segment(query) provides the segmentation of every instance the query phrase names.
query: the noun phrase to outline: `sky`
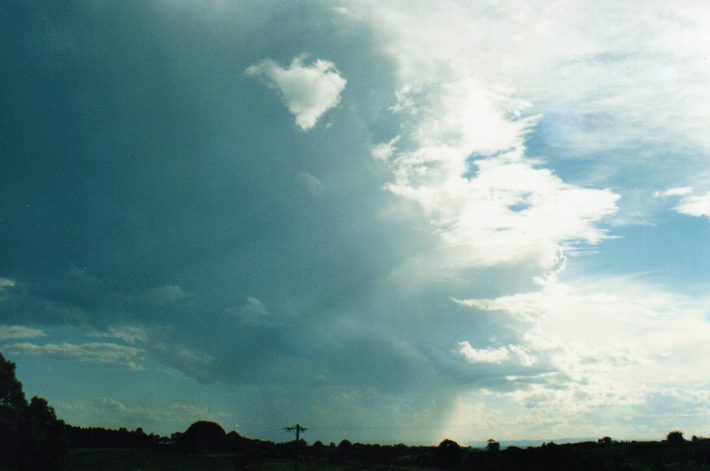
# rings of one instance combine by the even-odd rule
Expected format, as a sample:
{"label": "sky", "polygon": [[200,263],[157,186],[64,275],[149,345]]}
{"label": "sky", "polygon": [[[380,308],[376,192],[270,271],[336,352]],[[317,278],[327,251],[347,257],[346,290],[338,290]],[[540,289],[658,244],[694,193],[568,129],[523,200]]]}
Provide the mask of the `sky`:
{"label": "sky", "polygon": [[710,412],[710,85],[710,9],[705,1],[323,1],[7,1],[0,5],[0,352],[15,364],[27,396],[42,396],[71,424],[137,428],[163,434],[184,430],[193,420],[209,419],[249,437],[286,441],[285,425],[306,425],[306,440],[434,444],[446,437],[465,444],[487,440],[547,440],[564,437],[662,438],[672,429],[707,437]]}

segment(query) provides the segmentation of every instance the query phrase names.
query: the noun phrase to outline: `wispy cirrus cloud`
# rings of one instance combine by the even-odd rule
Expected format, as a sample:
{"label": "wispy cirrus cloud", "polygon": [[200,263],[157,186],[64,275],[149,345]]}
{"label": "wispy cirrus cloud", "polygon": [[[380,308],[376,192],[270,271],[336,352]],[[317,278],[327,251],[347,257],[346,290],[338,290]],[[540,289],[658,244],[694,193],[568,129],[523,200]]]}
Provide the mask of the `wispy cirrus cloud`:
{"label": "wispy cirrus cloud", "polygon": [[284,67],[269,58],[248,67],[245,71],[248,75],[263,79],[268,86],[277,90],[289,111],[294,117],[298,126],[305,132],[313,129],[322,115],[339,104],[341,95],[348,81],[341,76],[334,63],[328,60],[318,59],[309,64],[304,63],[306,56],[296,56],[288,67]]}

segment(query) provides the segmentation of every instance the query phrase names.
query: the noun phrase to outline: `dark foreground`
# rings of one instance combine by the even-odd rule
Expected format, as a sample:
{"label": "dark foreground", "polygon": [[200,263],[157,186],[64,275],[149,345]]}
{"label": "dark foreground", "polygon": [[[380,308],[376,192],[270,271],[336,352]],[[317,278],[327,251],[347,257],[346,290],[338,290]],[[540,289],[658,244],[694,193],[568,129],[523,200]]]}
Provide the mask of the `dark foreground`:
{"label": "dark foreground", "polygon": [[[79,449],[70,451],[61,470],[69,471],[100,470],[110,471],[129,470],[154,471],[162,470],[179,471],[232,471],[240,469],[246,469],[258,471],[270,471],[293,470],[294,464],[292,459],[267,459],[259,460],[246,464],[239,460],[235,460],[234,455],[221,453],[213,454],[184,454],[167,451],[119,449],[105,449],[99,450]],[[299,462],[299,471],[324,471],[387,470],[395,469],[403,471],[434,471],[435,468],[428,468],[417,466],[399,466],[395,468],[385,465],[354,463],[333,463],[321,460],[319,461]]]}
{"label": "dark foreground", "polygon": [[[514,446],[501,450],[494,446],[484,450],[462,447],[448,441],[437,447],[407,447],[403,445],[392,447],[359,444],[331,447],[303,446],[299,458],[299,471],[399,470],[404,471],[462,470],[517,470],[570,470],[683,471],[710,470],[710,441],[705,439],[674,444],[664,442],[590,442],[560,445],[552,444],[522,449]],[[293,460],[286,457],[263,456],[234,453],[191,453],[165,448],[161,449],[71,449],[65,458],[61,469],[67,471],[99,470],[139,470],[143,471],[172,470],[178,471],[198,470],[213,471],[245,469],[270,471],[291,470],[294,466]]]}

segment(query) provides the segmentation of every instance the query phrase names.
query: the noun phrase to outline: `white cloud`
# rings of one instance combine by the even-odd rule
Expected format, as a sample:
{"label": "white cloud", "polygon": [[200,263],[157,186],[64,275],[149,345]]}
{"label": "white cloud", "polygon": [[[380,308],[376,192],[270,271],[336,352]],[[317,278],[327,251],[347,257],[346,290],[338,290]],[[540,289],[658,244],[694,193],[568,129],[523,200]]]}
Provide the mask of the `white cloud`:
{"label": "white cloud", "polygon": [[4,288],[12,287],[16,286],[16,282],[14,280],[0,277],[0,291]]}
{"label": "white cloud", "polygon": [[473,64],[482,65],[495,58],[487,53],[486,46],[497,47],[479,35],[493,32],[475,16],[486,12],[464,11],[460,4],[450,2],[426,14],[407,15],[410,9],[395,10],[384,6],[371,21],[387,42],[385,48],[397,62],[399,85],[395,112],[409,114],[405,123],[406,139],[394,140],[375,147],[372,155],[388,164],[394,179],[386,188],[393,193],[419,204],[447,245],[454,248],[456,262],[472,266],[486,266],[530,260],[546,268],[552,265],[560,248],[579,243],[595,244],[607,237],[599,222],[615,213],[619,196],[610,190],[585,188],[565,182],[541,162],[526,155],[524,138],[540,117],[531,113],[531,103],[517,98],[511,89],[500,86],[501,81]]}
{"label": "white cloud", "polygon": [[676,208],[676,211],[682,214],[695,217],[705,217],[710,218],[710,192],[700,195],[689,195],[683,197]]}
{"label": "white cloud", "polygon": [[549,2],[544,0],[522,4],[516,1],[482,2],[454,1],[431,3],[424,1],[379,3],[364,1],[350,6],[379,34],[386,50],[397,62],[404,84],[416,90],[448,81],[450,77],[475,77],[488,91],[525,98],[540,111],[567,111],[563,130],[573,135],[558,136],[574,147],[592,149],[611,148],[641,141],[710,146],[707,127],[710,110],[705,104],[710,96],[710,65],[706,59],[710,49],[704,34],[710,27],[710,15],[703,1],[692,1],[674,7],[659,1],[645,2],[641,9],[637,4],[608,1]]}
{"label": "white cloud", "polygon": [[86,362],[115,363],[123,364],[133,369],[138,368],[136,361],[140,359],[144,353],[142,349],[110,343],[97,343],[75,344],[68,343],[39,345],[31,343],[16,343],[3,347],[7,352],[15,354]]}
{"label": "white cloud", "polygon": [[667,190],[660,192],[656,192],[655,197],[665,197],[680,196],[684,196],[689,194],[693,192],[693,187],[686,186],[682,187],[671,188]]}
{"label": "white cloud", "polygon": [[401,136],[397,136],[386,143],[382,143],[378,144],[371,149],[371,153],[372,157],[378,160],[386,161],[392,157],[395,152],[397,142],[400,140]]}
{"label": "white cloud", "polygon": [[294,58],[289,66],[285,68],[270,59],[263,60],[247,68],[246,73],[251,76],[262,78],[269,86],[278,90],[289,111],[295,118],[296,123],[303,131],[308,131],[315,127],[322,115],[339,104],[342,92],[348,81],[340,75],[334,63],[326,60],[317,59],[310,64],[304,64],[305,56],[299,56]]}
{"label": "white cloud", "polygon": [[[575,205],[564,208],[557,221],[570,224],[559,232],[549,229],[550,217],[538,220],[535,214],[524,220],[492,205],[502,196],[495,186],[490,196],[467,197],[474,184],[466,185],[464,176],[475,177],[477,168],[466,162],[472,152],[483,158],[512,149],[520,153],[519,163],[527,166],[523,179],[535,180],[545,165],[531,162],[524,153],[523,138],[531,129],[570,156],[594,153],[591,174],[606,168],[613,177],[625,172],[626,183],[614,191],[626,195],[633,192],[629,185],[647,188],[681,179],[696,183],[710,153],[710,60],[710,44],[703,39],[710,26],[710,16],[704,2],[692,2],[676,7],[663,2],[645,2],[643,7],[615,2],[533,2],[525,5],[506,0],[498,2],[386,2],[360,1],[349,6],[370,26],[397,67],[396,103],[392,110],[407,115],[400,154],[392,160],[393,184],[388,188],[401,196],[424,204],[435,225],[442,233],[450,235],[450,225],[471,229],[487,228],[469,237],[486,247],[479,250],[458,232],[452,240],[474,251],[472,263],[489,264],[531,256],[550,263],[554,245],[601,240],[597,224],[616,210],[613,193],[602,183],[592,182],[597,191],[550,179],[537,188],[553,202],[567,202],[567,194],[555,190],[561,183],[578,191]],[[646,223],[658,205],[644,198],[641,205],[621,206],[632,213],[615,216],[612,222],[627,224]],[[694,216],[707,215],[706,199],[697,196],[678,208]],[[526,237],[530,226],[550,232]],[[488,250],[488,244],[509,245],[510,249]],[[464,201],[474,208],[468,215],[463,211]],[[504,234],[494,241],[487,231]],[[499,227],[489,221],[505,220]],[[482,222],[471,222],[474,215]],[[644,179],[635,178],[643,171]],[[621,149],[625,152],[602,152]]]}
{"label": "white cloud", "polygon": [[[491,393],[490,398],[485,391],[471,391],[463,395],[451,417],[448,427],[465,418],[455,418],[472,407],[471,401],[485,402],[488,407],[500,410],[493,427],[509,430],[506,436],[524,436],[537,430],[538,437],[571,432],[580,435],[602,433],[604,428],[612,426],[638,437],[638,432],[624,423],[623,416],[633,416],[648,424],[644,409],[654,398],[670,395],[696,408],[705,407],[695,393],[706,389],[710,382],[710,370],[704,365],[710,350],[707,336],[710,299],[689,298],[631,278],[606,278],[579,280],[572,282],[562,282],[556,272],[538,280],[541,290],[489,299],[471,299],[458,302],[482,312],[496,312],[520,321],[518,346],[537,361],[544,373],[525,377],[508,376],[513,391]],[[501,348],[496,350],[498,364],[510,359]],[[515,415],[527,418],[528,424],[515,422]],[[663,414],[663,408],[654,407],[653,414]],[[688,418],[688,429],[699,425]],[[466,348],[460,349],[467,357],[471,352]],[[500,375],[506,375],[506,368],[500,368]],[[606,415],[603,410],[613,410],[614,414]],[[459,347],[466,347],[468,342],[460,342]]]}
{"label": "white cloud", "polygon": [[[560,248],[579,242],[595,244],[607,237],[604,230],[597,227],[596,223],[615,212],[618,195],[609,190],[587,189],[568,184],[547,169],[539,168],[522,154],[522,148],[470,162],[468,158],[472,147],[461,148],[440,142],[431,142],[413,151],[395,154],[389,161],[395,181],[386,187],[394,194],[419,203],[442,238],[449,246],[459,249],[456,256],[459,261],[471,265],[490,265],[531,260],[547,267],[552,265]],[[428,142],[439,138],[424,131],[433,128],[424,123],[421,132]],[[467,136],[468,145],[473,145],[474,138]],[[518,145],[516,136],[508,144]],[[483,150],[491,144],[483,142]]]}
{"label": "white cloud", "polygon": [[679,201],[677,205],[674,209],[678,213],[694,217],[706,217],[710,218],[710,191],[700,195],[694,194],[695,190],[693,187],[686,186],[684,187],[673,188],[660,192],[656,192],[655,197],[678,197]]}
{"label": "white cloud", "polygon": [[117,338],[129,344],[144,343],[147,339],[147,335],[145,330],[143,327],[135,326],[114,326],[103,332],[97,332],[92,334],[93,337],[100,337]]}
{"label": "white cloud", "polygon": [[529,355],[524,349],[517,345],[510,345],[494,348],[475,348],[467,341],[461,341],[459,344],[459,352],[470,364],[484,363],[499,364],[512,362],[524,366],[532,366],[536,362],[535,358]]}
{"label": "white cloud", "polygon": [[0,325],[0,341],[4,340],[13,339],[23,339],[41,337],[46,336],[45,332],[41,330],[22,326],[18,326]]}
{"label": "white cloud", "polygon": [[459,342],[459,351],[469,363],[475,364],[476,363],[501,363],[509,360],[510,354],[509,350],[505,347],[480,349],[475,348],[467,341]]}

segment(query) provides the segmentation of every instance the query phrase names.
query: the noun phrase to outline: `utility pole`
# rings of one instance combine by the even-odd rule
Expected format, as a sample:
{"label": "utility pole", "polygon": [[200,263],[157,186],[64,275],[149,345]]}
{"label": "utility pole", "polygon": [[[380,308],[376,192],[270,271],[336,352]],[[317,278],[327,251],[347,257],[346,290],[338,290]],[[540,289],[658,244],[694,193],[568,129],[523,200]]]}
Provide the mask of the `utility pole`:
{"label": "utility pole", "polygon": [[307,429],[303,427],[299,424],[294,425],[296,426],[285,427],[286,432],[294,432],[295,430],[296,436],[296,440],[294,452],[294,471],[298,471],[298,449],[300,445],[300,433],[306,431]]}

